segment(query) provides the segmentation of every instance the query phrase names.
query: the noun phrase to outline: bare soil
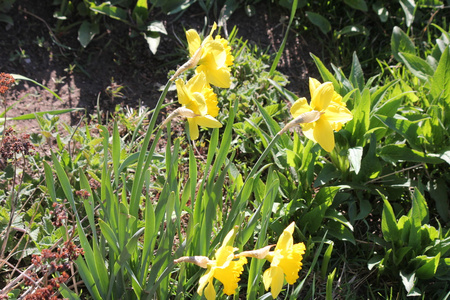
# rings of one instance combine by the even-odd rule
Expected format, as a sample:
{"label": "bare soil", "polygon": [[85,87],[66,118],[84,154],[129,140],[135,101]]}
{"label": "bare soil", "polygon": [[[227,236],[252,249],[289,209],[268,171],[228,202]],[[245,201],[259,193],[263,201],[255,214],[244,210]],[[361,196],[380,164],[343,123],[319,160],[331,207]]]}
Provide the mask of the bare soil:
{"label": "bare soil", "polygon": [[[180,41],[184,39],[183,28],[201,30],[204,23],[205,15],[198,5],[194,4],[180,16],[169,16],[156,12],[152,17],[156,20],[162,20],[168,32],[167,36],[163,35],[156,55],[152,55],[143,37],[130,37],[130,29],[126,24],[106,18],[100,33],[85,49],[81,47],[77,39],[78,26],[70,28],[58,27],[58,20],[53,17],[56,8],[50,1],[18,0],[8,14],[13,18],[14,26],[0,23],[0,72],[19,74],[32,79],[46,86],[58,94],[62,101],[35,84],[24,81],[12,89],[6,100],[8,106],[16,104],[6,115],[12,117],[35,112],[73,108],[82,108],[86,109],[75,113],[60,115],[62,120],[73,125],[85,114],[93,114],[97,108],[106,111],[112,111],[117,104],[136,107],[140,104],[149,107],[154,106],[160,94],[159,88],[167,82],[169,71],[176,68],[181,63],[179,54],[183,46]],[[268,2],[258,4],[255,17],[248,17],[242,8],[232,14],[224,30],[230,32],[235,25],[238,29],[238,36],[272,53],[276,53],[280,46],[286,30],[289,12]],[[318,77],[316,69],[309,54],[311,52],[320,57],[322,47],[309,37],[308,41],[290,31],[289,39],[277,70],[289,77],[290,83],[288,89],[299,95],[307,95],[307,80],[309,76]],[[9,122],[20,132],[38,132],[39,128],[35,120]],[[124,86],[119,97],[112,98],[108,93],[109,89]],[[167,96],[174,98],[174,93]]]}

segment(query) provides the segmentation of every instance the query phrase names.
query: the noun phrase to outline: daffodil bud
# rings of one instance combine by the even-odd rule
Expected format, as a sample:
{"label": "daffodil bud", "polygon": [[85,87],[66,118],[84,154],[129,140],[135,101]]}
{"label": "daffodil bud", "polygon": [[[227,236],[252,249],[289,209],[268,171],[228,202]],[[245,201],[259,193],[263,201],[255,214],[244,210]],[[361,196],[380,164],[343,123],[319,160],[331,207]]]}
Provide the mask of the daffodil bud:
{"label": "daffodil bud", "polygon": [[192,263],[202,268],[207,268],[207,264],[211,261],[207,258],[209,257],[201,256],[185,256],[174,260],[175,265],[176,264],[178,263],[185,262]]}
{"label": "daffodil bud", "polygon": [[274,245],[269,245],[265,247],[255,250],[249,251],[245,251],[235,255],[236,259],[238,257],[250,257],[260,259],[264,259],[269,254],[270,250]]}
{"label": "daffodil bud", "polygon": [[196,114],[191,110],[185,107],[180,107],[175,110],[163,121],[162,126],[166,125],[167,123],[176,117],[193,118],[201,115]]}
{"label": "daffodil bud", "polygon": [[294,119],[289,122],[278,134],[279,135],[283,134],[285,132],[291,128],[301,123],[311,123],[317,121],[323,113],[315,110],[311,110],[313,111],[306,112],[300,115]]}

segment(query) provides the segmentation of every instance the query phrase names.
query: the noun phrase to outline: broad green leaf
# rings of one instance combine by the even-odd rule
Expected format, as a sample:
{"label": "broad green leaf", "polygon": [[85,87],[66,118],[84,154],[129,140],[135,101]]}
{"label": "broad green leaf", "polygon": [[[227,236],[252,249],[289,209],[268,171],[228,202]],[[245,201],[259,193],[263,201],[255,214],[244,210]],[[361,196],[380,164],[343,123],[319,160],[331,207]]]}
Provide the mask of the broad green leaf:
{"label": "broad green leaf", "polygon": [[90,8],[92,11],[106,15],[114,19],[121,20],[119,21],[127,22],[128,15],[126,11],[124,9],[112,5],[108,2],[103,2],[103,3],[97,6],[91,4]]}
{"label": "broad green leaf", "polygon": [[153,54],[156,54],[158,46],[159,46],[160,42],[160,34],[157,32],[149,31],[147,32],[143,32],[142,34],[147,42],[148,45],[150,50]]}
{"label": "broad green leaf", "polygon": [[350,164],[354,172],[357,174],[359,173],[361,167],[361,163],[363,151],[363,147],[356,147],[352,148],[349,148],[347,157],[348,157]]}
{"label": "broad green leaf", "polygon": [[[422,149],[416,145],[420,145],[419,137],[422,133],[420,128],[416,122],[412,122],[404,118],[390,117],[380,115],[376,114],[375,116],[383,123],[390,128],[405,138],[409,143],[412,148],[417,149]],[[393,144],[388,146],[394,146]]]}
{"label": "broad green leaf", "polygon": [[405,14],[406,20],[406,24],[408,28],[410,27],[414,20],[415,5],[414,0],[399,0],[399,2]]}
{"label": "broad green leaf", "polygon": [[431,80],[431,88],[430,93],[434,99],[441,98],[448,106],[450,102],[450,47],[447,46],[440,59],[439,64]]}
{"label": "broad green leaf", "polygon": [[395,26],[391,37],[391,48],[392,54],[397,61],[402,62],[403,62],[402,58],[397,54],[400,52],[409,53],[411,54],[415,54],[415,47],[413,43],[410,38],[406,35],[404,31],[399,28],[400,27]]}
{"label": "broad green leaf", "polygon": [[312,23],[316,26],[325,34],[327,34],[330,30],[331,32],[331,25],[329,21],[325,18],[319,14],[310,11],[306,11],[305,14],[310,21]]}
{"label": "broad green leaf", "polygon": [[402,280],[402,282],[408,294],[413,291],[414,291],[414,287],[416,283],[416,277],[414,272],[412,273],[406,273],[406,272],[402,270],[399,274]]}
{"label": "broad green leaf", "polygon": [[2,13],[0,13],[0,22],[4,22],[10,24],[10,25],[14,25],[14,23],[12,17]]}
{"label": "broad green leaf", "polygon": [[423,279],[429,279],[433,278],[436,273],[437,269],[439,265],[439,262],[441,255],[439,252],[435,257],[429,258],[431,257],[426,257],[425,259],[426,263],[415,271],[418,278]]}
{"label": "broad green leaf", "polygon": [[400,52],[399,55],[407,67],[409,71],[415,75],[418,78],[423,81],[427,81],[434,73],[434,71],[432,67],[424,60],[412,54],[408,53]]}
{"label": "broad green leaf", "polygon": [[365,26],[361,25],[348,25],[341,29],[342,30],[337,31],[337,37],[339,38],[342,36],[351,37],[349,36],[362,35],[367,35],[370,33],[369,32]]}
{"label": "broad green leaf", "polygon": [[137,22],[138,26],[142,26],[147,19],[148,17],[148,7],[147,0],[138,0],[135,7],[134,7],[132,15],[133,15],[133,17]]}
{"label": "broad green leaf", "polygon": [[379,1],[378,1],[372,5],[372,8],[379,17],[381,22],[386,22],[389,16],[389,12],[383,3]]}
{"label": "broad green leaf", "polygon": [[387,145],[381,148],[378,152],[379,156],[384,160],[388,162],[393,162],[393,163],[405,161],[412,162],[425,163],[438,164],[443,162],[441,159],[434,157],[427,156],[424,152],[418,151],[410,148],[404,144],[390,144],[392,145]]}
{"label": "broad green leaf", "polygon": [[359,88],[360,91],[363,91],[364,87],[364,75],[358,58],[356,52],[353,52],[353,55],[351,71],[349,78],[349,79],[353,85],[354,88]]}
{"label": "broad green leaf", "polygon": [[360,10],[364,12],[367,12],[368,10],[367,4],[365,0],[344,0],[345,3],[351,7],[355,9]]}
{"label": "broad green leaf", "polygon": [[384,239],[389,242],[396,242],[400,240],[398,227],[397,226],[397,222],[392,207],[387,199],[381,194],[380,195],[382,196],[384,204],[382,214],[382,218],[381,227]]}
{"label": "broad green leaf", "polygon": [[85,48],[86,48],[95,35],[99,33],[99,28],[98,23],[89,23],[91,22],[85,20],[81,25],[78,31],[78,39],[81,45]]}
{"label": "broad green leaf", "polygon": [[332,74],[325,66],[321,60],[316,56],[314,54],[310,53],[310,55],[313,59],[321,75],[323,81],[325,82],[329,81],[333,83],[334,88],[337,93],[340,94],[340,85],[338,81]]}
{"label": "broad green leaf", "polygon": [[408,216],[414,221],[412,221],[415,226],[420,227],[421,227],[421,225],[429,223],[429,216],[427,203],[421,192],[420,192],[418,188],[415,188],[412,197],[412,207],[408,214]]}

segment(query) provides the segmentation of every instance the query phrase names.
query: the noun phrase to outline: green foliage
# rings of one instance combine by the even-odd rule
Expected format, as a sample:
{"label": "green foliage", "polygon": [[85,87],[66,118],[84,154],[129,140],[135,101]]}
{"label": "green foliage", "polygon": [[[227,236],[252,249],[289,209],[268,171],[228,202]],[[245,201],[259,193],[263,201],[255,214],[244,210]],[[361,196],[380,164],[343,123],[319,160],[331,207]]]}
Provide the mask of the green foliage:
{"label": "green foliage", "polygon": [[[149,19],[149,13],[150,9],[147,2],[142,0],[137,1],[130,1],[126,0],[120,1],[76,1],[60,0],[53,3],[59,6],[59,10],[55,12],[55,16],[58,20],[57,31],[66,31],[77,19],[77,23],[81,22],[78,31],[78,39],[82,47],[86,48],[93,38],[100,33],[103,20],[103,16],[108,16],[109,18],[123,22],[128,25],[133,29],[133,36],[142,35],[146,40],[151,52],[155,55],[160,42],[160,34],[167,34],[163,24],[159,21]],[[71,22],[65,25],[66,20]]]}
{"label": "green foliage", "polygon": [[[376,266],[381,274],[387,274],[400,277],[403,284],[409,296],[414,296],[421,295],[421,290],[427,285],[426,281],[435,278],[439,280],[434,287],[444,292],[447,286],[446,282],[450,269],[444,258],[449,257],[450,243],[450,238],[449,231],[445,231],[440,227],[437,229],[429,224],[429,211],[426,201],[419,189],[415,189],[412,198],[412,206],[408,214],[404,215],[397,221],[392,207],[388,200],[383,195],[384,206],[382,216],[381,228],[383,233],[383,237],[389,246],[375,255],[369,262],[370,268]],[[379,246],[386,247],[385,243]]]}

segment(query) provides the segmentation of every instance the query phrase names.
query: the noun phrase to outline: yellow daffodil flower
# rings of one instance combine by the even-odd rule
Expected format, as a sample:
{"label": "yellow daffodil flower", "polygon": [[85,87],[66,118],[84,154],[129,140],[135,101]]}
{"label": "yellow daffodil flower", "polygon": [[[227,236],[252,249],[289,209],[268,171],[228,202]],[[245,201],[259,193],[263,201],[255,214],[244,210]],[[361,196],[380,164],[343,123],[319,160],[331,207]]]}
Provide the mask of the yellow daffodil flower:
{"label": "yellow daffodil flower", "polygon": [[216,294],[214,289],[213,278],[215,278],[221,282],[224,286],[224,293],[228,295],[234,294],[238,286],[238,282],[240,279],[240,275],[243,271],[243,265],[247,263],[247,259],[245,257],[241,257],[234,261],[234,252],[238,249],[229,244],[233,242],[231,240],[237,233],[237,227],[236,227],[228,233],[223,242],[221,247],[217,251],[215,256],[216,260],[210,261],[207,266],[207,272],[199,279],[199,286],[197,290],[198,294],[201,296],[204,290],[205,296],[208,300],[215,299]]}
{"label": "yellow daffodil flower", "polygon": [[306,114],[312,115],[311,112],[314,114],[314,118],[307,118],[309,122],[301,122],[302,130],[306,137],[320,144],[322,148],[328,152],[332,151],[335,145],[334,135],[333,130],[337,131],[341,129],[344,123],[352,120],[353,116],[351,112],[346,108],[341,96],[335,92],[334,88],[331,82],[326,82],[321,84],[317,79],[310,78],[309,83],[311,98],[310,105],[305,98],[301,98],[296,101],[291,108],[291,113],[294,118],[300,118]]}
{"label": "yellow daffodil flower", "polygon": [[187,262],[193,263],[203,268],[207,268],[206,272],[200,279],[197,291],[200,296],[204,293],[207,300],[215,300],[216,294],[213,283],[213,278],[215,278],[221,282],[224,286],[223,292],[228,295],[233,295],[236,291],[241,274],[243,271],[243,265],[247,263],[247,258],[242,257],[235,259],[234,252],[239,248],[234,248],[232,244],[238,228],[237,226],[227,234],[221,246],[217,251],[215,256],[216,260],[210,260],[206,257],[200,256],[182,257],[173,261],[174,263]]}
{"label": "yellow daffodil flower", "polygon": [[305,252],[305,245],[301,243],[294,244],[292,235],[294,230],[295,223],[293,222],[285,229],[279,238],[275,250],[268,253],[265,258],[266,259],[271,262],[270,268],[265,271],[263,275],[263,281],[266,291],[270,286],[272,297],[275,299],[281,291],[284,284],[284,279],[286,279],[287,283],[292,285],[299,277],[298,273],[301,269],[303,256]]}
{"label": "yellow daffodil flower", "polygon": [[218,114],[219,109],[217,105],[217,96],[207,82],[205,74],[203,72],[194,76],[185,84],[183,80],[179,79],[176,82],[177,91],[179,103],[191,113],[183,115],[188,119],[190,137],[193,141],[199,137],[198,125],[210,128],[219,128],[223,125],[217,120],[215,118]]}
{"label": "yellow daffodil flower", "polygon": [[233,65],[234,58],[231,53],[231,48],[229,45],[227,40],[222,38],[219,35],[212,39],[212,34],[218,28],[215,22],[209,35],[202,41],[197,31],[191,29],[186,32],[189,52],[191,59],[181,67],[179,69],[171,79],[172,81],[183,72],[198,65],[196,73],[204,72],[209,83],[215,86],[223,88],[229,88],[231,83],[231,76],[229,66]]}

